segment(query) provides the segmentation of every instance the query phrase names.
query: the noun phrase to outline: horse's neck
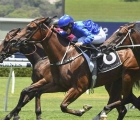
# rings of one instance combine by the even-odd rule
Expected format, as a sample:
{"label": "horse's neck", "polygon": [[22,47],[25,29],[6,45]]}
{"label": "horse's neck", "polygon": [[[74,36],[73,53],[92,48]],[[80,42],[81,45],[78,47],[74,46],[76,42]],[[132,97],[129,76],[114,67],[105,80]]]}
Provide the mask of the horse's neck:
{"label": "horse's neck", "polygon": [[27,54],[21,53],[25,55],[28,60],[29,60],[33,67],[36,63],[39,63],[37,62],[45,58],[46,56],[46,54],[44,50],[42,49],[37,48],[37,50],[36,51],[30,50],[28,50],[28,54],[26,53]]}
{"label": "horse's neck", "polygon": [[62,58],[63,58],[66,51],[69,43],[67,42],[62,38],[62,41],[60,36],[58,39],[57,36],[54,36],[52,37],[48,40],[44,40],[42,43],[42,45],[48,56],[51,63],[54,63],[62,60]]}

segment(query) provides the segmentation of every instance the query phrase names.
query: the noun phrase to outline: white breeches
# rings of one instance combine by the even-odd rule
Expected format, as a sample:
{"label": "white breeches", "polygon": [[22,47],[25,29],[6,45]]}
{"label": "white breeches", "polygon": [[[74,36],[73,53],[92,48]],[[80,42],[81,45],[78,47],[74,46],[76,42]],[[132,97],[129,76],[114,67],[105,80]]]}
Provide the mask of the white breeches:
{"label": "white breeches", "polygon": [[[93,38],[92,44],[102,44],[106,39],[106,35],[102,28],[101,26],[100,31],[97,35],[94,35],[94,40]],[[86,37],[82,37],[78,39],[78,42],[83,41],[83,39],[87,38]]]}

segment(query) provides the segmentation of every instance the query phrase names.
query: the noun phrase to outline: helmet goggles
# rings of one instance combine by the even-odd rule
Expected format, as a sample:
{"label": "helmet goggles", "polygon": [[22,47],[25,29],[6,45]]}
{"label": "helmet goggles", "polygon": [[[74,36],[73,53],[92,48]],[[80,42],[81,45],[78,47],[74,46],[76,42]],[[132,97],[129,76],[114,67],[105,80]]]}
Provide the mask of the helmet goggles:
{"label": "helmet goggles", "polygon": [[64,29],[62,30],[67,31],[69,28],[69,26],[62,26],[61,29]]}

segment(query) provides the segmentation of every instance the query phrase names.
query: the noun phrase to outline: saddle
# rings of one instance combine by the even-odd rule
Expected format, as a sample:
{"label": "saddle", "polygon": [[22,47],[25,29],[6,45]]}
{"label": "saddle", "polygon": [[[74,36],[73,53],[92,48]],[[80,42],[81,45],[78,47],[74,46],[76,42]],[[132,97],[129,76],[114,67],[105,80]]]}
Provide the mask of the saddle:
{"label": "saddle", "polygon": [[[95,87],[98,74],[107,72],[113,69],[114,69],[119,66],[123,64],[122,63],[117,53],[118,52],[112,52],[108,54],[110,55],[102,54],[104,55],[98,58],[96,58],[96,54],[94,49],[93,51],[93,49],[89,47],[90,48],[81,47],[81,48],[84,52],[85,48],[87,50],[88,48],[88,50],[85,54],[90,58],[90,62],[92,62],[93,66],[94,66],[91,72],[92,78],[91,84],[91,88],[94,88]],[[89,67],[90,69],[90,64]]]}

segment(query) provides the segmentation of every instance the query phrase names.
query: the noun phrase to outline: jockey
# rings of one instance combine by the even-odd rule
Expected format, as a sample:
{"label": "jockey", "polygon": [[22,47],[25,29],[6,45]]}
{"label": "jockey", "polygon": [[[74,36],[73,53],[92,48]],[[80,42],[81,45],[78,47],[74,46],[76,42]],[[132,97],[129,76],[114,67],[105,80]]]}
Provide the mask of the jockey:
{"label": "jockey", "polygon": [[97,56],[95,57],[99,57],[103,55],[100,50],[96,48],[93,44],[94,44],[98,45],[103,43],[106,39],[106,35],[101,26],[100,28],[98,24],[93,22],[92,20],[78,21],[74,22],[74,20],[71,16],[67,15],[63,15],[59,20],[58,23],[58,27],[59,27],[65,31],[61,32],[61,35],[66,37],[71,34],[73,34],[76,38],[77,36],[77,43],[76,41],[75,46],[79,46],[77,47],[84,45],[88,45],[88,44],[92,47],[97,51]]}
{"label": "jockey", "polygon": [[[71,34],[67,36],[67,39],[70,41],[77,41],[77,38],[72,34]],[[55,28],[56,31],[60,34],[64,31],[60,28]]]}

